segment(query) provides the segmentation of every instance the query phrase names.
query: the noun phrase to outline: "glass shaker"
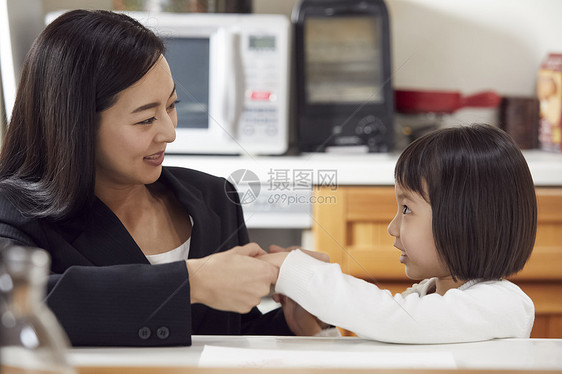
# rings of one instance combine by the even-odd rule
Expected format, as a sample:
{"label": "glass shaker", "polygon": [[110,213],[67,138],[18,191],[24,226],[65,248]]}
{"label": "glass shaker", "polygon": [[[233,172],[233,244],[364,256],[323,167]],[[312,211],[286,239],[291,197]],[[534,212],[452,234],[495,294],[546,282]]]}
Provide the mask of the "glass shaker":
{"label": "glass shaker", "polygon": [[68,339],[54,315],[45,304],[44,300],[50,260],[48,253],[41,249],[13,246],[0,249],[0,372],[5,373],[31,374],[48,373],[75,374],[76,372],[68,363],[66,356],[66,351],[69,346]]}

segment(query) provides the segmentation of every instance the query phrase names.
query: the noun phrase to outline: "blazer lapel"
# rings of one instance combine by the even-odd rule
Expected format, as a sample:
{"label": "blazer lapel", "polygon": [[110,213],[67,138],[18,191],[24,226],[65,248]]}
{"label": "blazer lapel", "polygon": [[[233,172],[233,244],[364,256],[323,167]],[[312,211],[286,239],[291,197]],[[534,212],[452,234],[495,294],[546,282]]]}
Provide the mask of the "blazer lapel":
{"label": "blazer lapel", "polygon": [[95,265],[102,266],[137,263],[149,263],[144,255],[134,240],[114,213],[100,200],[96,198],[93,207],[90,212],[90,216],[84,218],[84,229],[71,244]]}
{"label": "blazer lapel", "polygon": [[[221,223],[220,217],[210,210],[206,205],[201,192],[193,187],[189,180],[181,180],[164,167],[160,180],[164,183],[174,192],[176,197],[192,218],[193,222],[189,254],[188,258],[202,258],[218,251],[220,246],[220,237]],[[201,304],[192,304],[192,326],[195,332],[200,325],[201,325],[210,308]]]}
{"label": "blazer lapel", "polygon": [[[92,209],[86,214],[78,218],[79,222],[72,222],[72,231],[76,231],[79,226],[79,234],[71,241],[73,246],[95,265],[101,266],[136,263],[149,263],[137,244],[114,213],[100,200],[96,198]],[[200,191],[192,186],[188,181],[181,180],[164,167],[159,181],[168,186],[193,220],[193,226],[190,245],[189,258],[201,258],[221,250],[220,236],[216,234],[221,232],[221,219],[217,214],[208,209]]]}
{"label": "blazer lapel", "polygon": [[192,187],[189,181],[184,181],[180,180],[170,173],[165,167],[162,172],[161,181],[164,183],[174,192],[176,197],[187,211],[193,220],[193,224],[189,254],[189,258],[201,258],[219,251],[221,246],[220,237],[217,233],[221,233],[221,221],[220,217],[208,208],[204,200],[200,191]]}

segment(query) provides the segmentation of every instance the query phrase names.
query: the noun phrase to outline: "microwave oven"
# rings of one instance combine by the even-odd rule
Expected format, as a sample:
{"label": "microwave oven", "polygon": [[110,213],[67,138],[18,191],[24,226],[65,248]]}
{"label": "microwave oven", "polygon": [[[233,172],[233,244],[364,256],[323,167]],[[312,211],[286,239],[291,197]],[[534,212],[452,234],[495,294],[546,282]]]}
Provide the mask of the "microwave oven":
{"label": "microwave oven", "polygon": [[155,31],[166,43],[165,55],[173,74],[180,102],[177,106],[178,122],[176,140],[167,147],[168,153],[223,154],[282,154],[288,149],[288,136],[290,57],[290,22],[285,16],[249,14],[139,13],[127,13]]}
{"label": "microwave oven", "polygon": [[[166,47],[165,56],[172,72],[180,102],[176,105],[178,120],[175,141],[167,146],[167,153],[184,154],[264,154],[274,155],[285,153],[288,147],[290,56],[290,21],[283,15],[197,13],[124,12],[152,30],[163,39]],[[47,23],[62,13],[48,14]]]}

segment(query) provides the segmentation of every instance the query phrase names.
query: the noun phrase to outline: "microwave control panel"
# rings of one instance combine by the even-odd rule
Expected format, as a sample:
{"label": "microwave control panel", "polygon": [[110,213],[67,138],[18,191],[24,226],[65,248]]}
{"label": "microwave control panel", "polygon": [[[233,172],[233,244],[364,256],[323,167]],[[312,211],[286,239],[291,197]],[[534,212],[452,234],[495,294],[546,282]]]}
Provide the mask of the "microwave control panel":
{"label": "microwave control panel", "polygon": [[266,143],[278,138],[281,132],[286,131],[284,123],[288,112],[286,95],[287,87],[287,76],[279,73],[286,69],[286,52],[281,47],[279,37],[273,34],[262,33],[258,34],[247,33],[243,35],[241,42],[241,58],[243,69],[243,108],[237,131],[239,140],[250,142],[257,141]]}

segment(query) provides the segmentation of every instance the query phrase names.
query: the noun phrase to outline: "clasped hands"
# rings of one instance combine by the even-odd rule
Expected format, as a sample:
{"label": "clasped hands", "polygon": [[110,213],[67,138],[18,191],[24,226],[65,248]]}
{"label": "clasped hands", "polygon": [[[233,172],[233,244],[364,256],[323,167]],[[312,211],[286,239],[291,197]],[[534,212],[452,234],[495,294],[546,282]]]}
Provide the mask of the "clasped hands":
{"label": "clasped hands", "polygon": [[[190,259],[186,261],[189,275],[191,303],[202,303],[215,309],[243,313],[249,312],[252,308],[260,303],[262,298],[270,293],[271,287],[276,283],[280,268],[289,252],[297,247],[284,248],[274,245],[270,246],[270,253],[265,252],[257,243],[250,243],[243,246],[237,246],[227,251],[218,253],[199,259]],[[288,297],[278,294],[274,294],[273,299],[282,305],[285,317],[289,327],[295,335],[314,335],[322,330],[323,323],[309,313]],[[306,253],[322,261],[328,261],[328,255],[318,252],[306,251]]]}

